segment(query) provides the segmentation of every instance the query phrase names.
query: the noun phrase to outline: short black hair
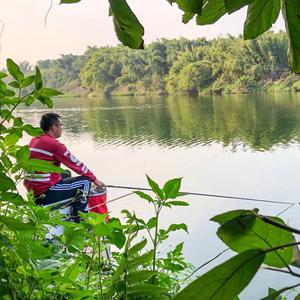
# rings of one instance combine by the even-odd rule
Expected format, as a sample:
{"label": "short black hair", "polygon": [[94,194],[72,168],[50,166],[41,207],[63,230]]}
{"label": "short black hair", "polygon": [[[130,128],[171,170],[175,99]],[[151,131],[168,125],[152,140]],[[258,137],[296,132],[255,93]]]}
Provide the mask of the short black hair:
{"label": "short black hair", "polygon": [[58,114],[54,113],[48,113],[46,114],[45,114],[41,117],[40,124],[41,129],[45,132],[48,132],[55,123],[56,125],[59,121],[60,116]]}

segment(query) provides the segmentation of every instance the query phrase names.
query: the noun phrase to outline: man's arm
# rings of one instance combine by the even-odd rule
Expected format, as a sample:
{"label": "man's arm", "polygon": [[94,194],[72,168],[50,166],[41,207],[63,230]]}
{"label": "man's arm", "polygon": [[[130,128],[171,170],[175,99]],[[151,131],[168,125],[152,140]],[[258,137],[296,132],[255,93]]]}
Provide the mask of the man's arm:
{"label": "man's arm", "polygon": [[73,155],[69,151],[64,144],[57,142],[56,149],[54,155],[55,158],[60,162],[78,174],[82,176],[86,176],[88,178],[98,186],[104,186],[104,185],[101,181],[97,180],[96,176],[90,171],[86,165],[81,162]]}

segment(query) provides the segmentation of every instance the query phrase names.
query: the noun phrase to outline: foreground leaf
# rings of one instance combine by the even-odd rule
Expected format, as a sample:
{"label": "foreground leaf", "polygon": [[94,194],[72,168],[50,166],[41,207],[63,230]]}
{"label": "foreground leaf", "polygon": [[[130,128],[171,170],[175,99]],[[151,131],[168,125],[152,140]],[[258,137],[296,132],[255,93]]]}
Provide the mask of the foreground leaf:
{"label": "foreground leaf", "polygon": [[214,268],[191,283],[174,297],[174,300],[184,300],[189,299],[198,300],[225,300],[232,299],[237,296],[249,283],[257,272],[265,257],[265,255],[262,250],[252,249],[239,254]]}
{"label": "foreground leaf", "polygon": [[152,250],[148,252],[147,252],[142,255],[138,257],[136,257],[128,261],[128,269],[134,268],[139,266],[142,265],[148,264],[153,258],[153,250]]}
{"label": "foreground leaf", "polygon": [[25,223],[20,221],[20,220],[10,217],[1,217],[0,219],[0,223],[1,222],[7,226],[10,230],[23,231],[31,231],[35,229],[35,228],[34,224],[30,223]]}
{"label": "foreground leaf", "polygon": [[188,233],[188,228],[186,224],[185,223],[181,223],[179,224],[171,224],[167,230],[167,233],[172,232],[179,230],[183,230]]}
{"label": "foreground leaf", "polygon": [[282,0],[282,13],[285,21],[285,25],[288,36],[289,42],[289,63],[293,71],[300,74],[300,38],[299,40],[300,33],[300,29],[299,6],[299,0]]}
{"label": "foreground leaf", "polygon": [[68,4],[77,3],[81,1],[82,0],[61,0],[60,3],[61,4]]}
{"label": "foreground leaf", "polygon": [[47,161],[36,159],[31,159],[29,160],[21,163],[23,168],[26,170],[31,171],[51,172],[62,173],[64,173],[64,169],[61,168],[54,165]]}
{"label": "foreground leaf", "polygon": [[38,91],[42,88],[43,84],[42,80],[42,76],[39,68],[36,66],[35,72],[35,76],[34,81],[35,89]]}
{"label": "foreground leaf", "polygon": [[153,218],[150,218],[146,224],[149,230],[150,229],[155,228],[157,225],[157,218],[155,217],[151,217]]}
{"label": "foreground leaf", "polygon": [[61,267],[61,265],[62,265],[60,261],[52,259],[46,259],[44,260],[38,260],[35,265],[35,268],[38,270],[55,270]]}
{"label": "foreground leaf", "polygon": [[0,183],[1,181],[0,187],[0,191],[4,191],[5,192],[9,190],[15,190],[16,188],[15,184],[11,178],[7,177],[4,173],[0,173]]}
{"label": "foreground leaf", "polygon": [[[3,192],[5,193],[0,193],[0,200],[4,202],[10,202],[16,205],[24,205],[24,200],[18,193],[10,192]],[[0,179],[1,181],[1,177]],[[1,187],[0,189],[1,191]],[[1,183],[2,185],[2,182]],[[14,188],[14,185],[13,186]]]}
{"label": "foreground leaf", "polygon": [[279,299],[278,295],[279,296],[284,292],[292,288],[288,287],[284,287],[286,288],[283,288],[279,290],[277,290],[269,288],[268,296],[265,297],[260,300],[275,300]]}
{"label": "foreground leaf", "polygon": [[202,10],[203,0],[176,0],[176,2],[179,8],[185,12],[197,14],[201,14]]}
{"label": "foreground leaf", "polygon": [[296,300],[300,300],[300,294],[299,294],[293,299]]}
{"label": "foreground leaf", "polygon": [[123,230],[119,229],[115,228],[112,233],[107,237],[108,241],[109,242],[114,245],[118,247],[120,250],[123,247],[126,241],[126,238],[123,232]]}
{"label": "foreground leaf", "polygon": [[131,257],[136,254],[140,251],[146,246],[147,242],[146,238],[145,240],[144,238],[142,241],[138,243],[131,247],[128,251],[128,256]]}
{"label": "foreground leaf", "polygon": [[148,182],[148,183],[152,190],[158,197],[159,198],[162,200],[163,200],[165,196],[164,195],[163,191],[160,188],[158,184],[147,175],[146,175]]}
{"label": "foreground leaf", "polygon": [[135,299],[142,299],[149,295],[152,297],[147,299],[153,299],[153,296],[159,296],[163,293],[166,292],[165,288],[160,287],[156,285],[148,284],[139,284],[128,288],[127,293],[129,295],[135,295]]}
{"label": "foreground leaf", "polygon": [[153,203],[154,201],[154,199],[149,195],[143,192],[139,191],[135,191],[134,193],[136,194],[141,198],[146,200],[150,203]]}
{"label": "foreground leaf", "polygon": [[6,73],[2,72],[0,72],[0,78],[4,78],[8,76]]}
{"label": "foreground leaf", "polygon": [[28,124],[27,124],[22,127],[24,131],[25,130],[30,136],[37,136],[43,133],[42,129],[40,128],[33,127],[32,125]]}
{"label": "foreground leaf", "polygon": [[170,204],[174,206],[189,206],[189,203],[188,203],[184,201],[169,201],[168,204]]}
{"label": "foreground leaf", "polygon": [[30,156],[30,151],[28,146],[27,145],[22,147],[17,151],[17,159],[19,162],[23,161],[23,162],[28,160]]}
{"label": "foreground leaf", "polygon": [[[217,234],[222,241],[233,250],[237,252],[241,252],[250,249],[268,249],[290,243],[294,241],[292,233],[274,226],[266,223],[252,213],[247,213],[237,217],[225,223],[218,229]],[[264,263],[265,263],[271,266],[280,267],[284,267],[292,262],[293,256],[293,247],[287,247],[267,253]],[[279,223],[285,224],[280,218],[269,218]]]}
{"label": "foreground leaf", "polygon": [[186,12],[185,12],[182,17],[182,21],[185,25],[186,24],[191,20],[192,20],[195,15],[194,13]]}
{"label": "foreground leaf", "polygon": [[24,78],[24,75],[20,70],[19,66],[11,59],[7,59],[7,68],[11,76],[19,82]]}
{"label": "foreground leaf", "polygon": [[113,17],[113,21],[116,34],[118,38],[122,43],[122,44],[134,49],[140,49],[144,47],[143,45],[144,41],[143,42],[144,29],[143,27],[125,0],[109,0],[110,6],[110,10]]}
{"label": "foreground leaf", "polygon": [[224,0],[208,0],[206,4],[203,8],[202,10],[202,14],[197,16],[196,21],[198,25],[202,25],[213,24],[225,14],[226,14],[226,10]]}
{"label": "foreground leaf", "polygon": [[256,37],[263,33],[272,27],[272,26],[276,21],[280,12],[280,0],[256,0],[248,6],[247,17],[244,26],[244,39],[251,39]]}
{"label": "foreground leaf", "polygon": [[165,199],[172,198],[170,199],[175,199],[178,195],[179,190],[181,186],[181,182],[182,178],[175,178],[166,182],[162,190],[164,190],[163,191],[165,195]]}
{"label": "foreground leaf", "polygon": [[63,93],[57,90],[50,88],[42,88],[40,92],[42,95],[50,97],[58,96],[63,94]]}
{"label": "foreground leaf", "polygon": [[138,271],[130,273],[129,273],[127,278],[128,284],[132,284],[141,283],[141,282],[146,280],[152,277],[156,274],[156,272],[151,270],[140,270],[142,271]]}
{"label": "foreground leaf", "polygon": [[252,211],[250,210],[232,210],[234,211],[230,211],[217,215],[210,219],[212,221],[216,222],[221,225],[222,225],[227,222],[232,220],[242,215],[245,215],[252,214]]}
{"label": "foreground leaf", "polygon": [[253,2],[253,0],[233,0],[235,1],[229,0],[225,0],[225,3],[226,11],[230,14]]}
{"label": "foreground leaf", "polygon": [[18,142],[20,138],[17,134],[13,133],[9,133],[11,134],[6,135],[4,139],[4,141],[5,145],[9,147],[14,145]]}
{"label": "foreground leaf", "polygon": [[36,76],[33,75],[29,76],[23,79],[21,83],[21,87],[24,88],[30,86],[34,81],[35,77]]}

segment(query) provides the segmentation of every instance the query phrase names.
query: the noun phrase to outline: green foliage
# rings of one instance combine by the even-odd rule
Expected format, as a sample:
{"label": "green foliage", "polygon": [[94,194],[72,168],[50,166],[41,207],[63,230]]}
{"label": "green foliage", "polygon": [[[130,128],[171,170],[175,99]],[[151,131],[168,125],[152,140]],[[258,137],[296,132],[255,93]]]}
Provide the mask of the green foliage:
{"label": "green foliage", "polygon": [[[176,202],[182,179],[169,180],[162,189],[148,176],[148,182],[157,198],[141,193],[155,208],[155,216],[147,221],[140,219],[133,213],[125,211],[126,223],[122,225],[119,219],[113,218],[106,222],[106,216],[93,213],[81,214],[82,222],[78,223],[68,222],[68,218],[62,218],[58,211],[35,205],[33,194],[29,193],[25,199],[17,191],[17,185],[27,174],[35,171],[46,172],[62,172],[63,170],[45,161],[30,158],[29,147],[17,145],[24,132],[34,135],[40,132],[28,124],[24,124],[21,118],[14,115],[15,108],[21,103],[25,103],[29,97],[47,105],[52,96],[60,95],[59,91],[44,87],[40,70],[36,68],[35,75],[21,76],[20,68],[12,61],[8,59],[8,68],[14,77],[15,82],[23,82],[27,80],[25,85],[30,88],[28,94],[22,91],[22,85],[7,84],[0,79],[1,91],[5,92],[2,97],[9,101],[0,101],[2,115],[0,143],[1,153],[0,184],[0,280],[1,296],[5,299],[48,299],[52,298],[73,299],[122,299],[147,299],[151,298],[170,299],[179,289],[191,266],[185,262],[182,253],[183,243],[158,258],[157,251],[163,240],[167,239],[170,233],[177,230],[187,230],[186,224],[172,224],[166,229],[159,228],[159,215],[162,208],[182,205],[183,201]],[[45,239],[50,228],[59,225],[65,228],[62,236],[54,236],[52,240]],[[107,247],[108,243],[118,249],[110,260],[101,254]],[[7,96],[8,86],[13,86],[18,96]],[[146,247],[149,240],[152,244],[150,248]],[[140,239],[146,232],[146,238]]]}
{"label": "green foliage", "polygon": [[82,0],[61,0],[60,3],[61,4],[66,3],[64,4],[68,4],[77,3],[81,1]]}
{"label": "green foliage", "polygon": [[226,11],[230,14],[238,10],[247,5],[248,5],[255,1],[253,0],[239,0],[237,1],[225,0],[225,5]]}
{"label": "green foliage", "polygon": [[10,75],[15,79],[16,79],[19,84],[23,79],[24,77],[24,75],[21,71],[18,65],[11,60],[12,59],[7,59],[7,68],[9,72]]}
{"label": "green foliage", "polygon": [[285,22],[286,29],[288,34],[289,44],[289,55],[288,57],[290,66],[294,72],[299,73],[300,71],[300,47],[298,38],[300,29],[300,21],[298,13],[299,13],[299,4],[297,0],[282,0],[282,10]]}
{"label": "green foliage", "polygon": [[[254,213],[250,211],[239,211],[239,215],[221,225],[217,232],[218,237],[228,246],[233,250],[240,253],[249,249],[267,249],[285,244],[292,243],[294,239],[291,232],[284,231],[264,222]],[[268,253],[265,258],[264,263],[271,266],[280,267],[284,267],[288,264],[292,264],[293,254],[293,249],[291,247],[284,249],[279,249],[281,250]],[[282,220],[278,218],[273,218],[274,221],[284,224]],[[217,221],[219,217],[225,218],[225,216],[216,216],[213,220]],[[233,212],[229,212],[230,215]]]}
{"label": "green foliage", "polygon": [[[287,298],[279,296],[284,292],[290,289],[291,288],[287,287],[279,290],[278,291],[271,288],[269,288],[269,291],[268,296],[265,297],[260,300],[284,300]],[[296,300],[296,298],[294,299]]]}
{"label": "green foliage", "polygon": [[185,12],[190,13],[197,14],[201,14],[203,2],[198,0],[174,0],[176,1],[173,1],[177,3],[179,8]]}
{"label": "green foliage", "polygon": [[181,291],[179,294],[175,296],[174,300],[196,299],[207,300],[211,299],[220,300],[232,299],[240,293],[248,284],[255,275],[264,259],[264,254],[261,250],[253,249],[244,252],[219,265],[206,273],[197,279]]}
{"label": "green foliage", "polygon": [[202,14],[197,16],[196,21],[198,25],[203,25],[212,24],[214,23],[222,17],[226,12],[225,2],[222,0],[209,0],[211,1],[206,1],[206,3],[203,7],[202,12]]}
{"label": "green foliage", "polygon": [[244,35],[245,39],[250,39],[255,38],[269,29],[270,29],[277,19],[280,11],[280,0],[271,0],[273,1],[264,0],[262,1],[256,0],[249,4],[247,14],[247,18],[244,27]]}
{"label": "green foliage", "polygon": [[[281,32],[276,34],[272,33],[266,33],[255,40],[243,41],[241,37],[235,38],[231,37],[219,38],[209,41],[205,39],[189,40],[184,39],[174,40],[164,40],[153,42],[143,51],[127,49],[121,46],[113,47],[89,48],[84,55],[79,56],[71,55],[65,55],[55,60],[40,61],[39,66],[43,72],[46,84],[54,89],[58,88],[66,92],[83,95],[90,94],[166,94],[231,93],[250,93],[263,91],[272,84],[290,77],[286,52],[289,45],[285,34]],[[293,80],[286,89],[297,90],[297,80],[295,76]],[[48,90],[41,94],[46,105],[49,92]],[[254,23],[260,23],[250,18]],[[254,30],[252,24],[249,29]],[[29,105],[32,99],[28,98]]]}
{"label": "green foliage", "polygon": [[113,17],[113,21],[116,34],[118,38],[124,45],[134,49],[142,49],[144,41],[143,42],[144,29],[134,14],[125,0],[108,0],[110,5],[110,13]]}
{"label": "green foliage", "polygon": [[[178,244],[164,255],[157,255],[159,249],[172,232],[179,230],[188,231],[186,224],[171,224],[166,228],[161,228],[159,219],[162,209],[189,205],[184,201],[176,199],[180,196],[181,178],[175,178],[167,181],[162,187],[147,175],[148,182],[152,193],[136,192],[141,200],[145,200],[154,208],[154,216],[147,220],[140,219],[135,213],[124,210],[125,223],[112,217],[107,223],[106,216],[93,213],[81,214],[82,222],[72,223],[65,219],[56,211],[48,208],[36,206],[33,195],[29,192],[24,199],[17,191],[17,185],[28,171],[59,172],[63,170],[43,161],[30,159],[29,146],[19,146],[18,142],[24,131],[36,135],[36,131],[13,114],[15,109],[20,103],[25,103],[29,97],[35,101],[39,101],[47,105],[53,95],[60,95],[57,91],[43,87],[41,73],[37,68],[35,74],[26,77],[13,61],[8,60],[7,67],[14,82],[20,83],[27,79],[25,86],[30,88],[28,93],[22,93],[22,85],[10,84],[9,80],[4,82],[5,74],[0,78],[1,129],[0,142],[1,155],[0,172],[0,280],[1,296],[5,299],[132,299],[236,299],[242,290],[248,285],[263,263],[275,270],[287,272],[294,276],[300,277],[290,266],[298,268],[299,250],[295,248],[300,244],[291,233],[300,232],[288,226],[281,219],[259,215],[257,210],[235,210],[216,216],[212,220],[220,224],[217,234],[222,241],[238,254],[197,278],[190,284],[186,279],[191,267],[183,258],[183,243]],[[269,294],[263,299],[283,299],[281,294],[295,288],[300,287],[300,282],[277,291],[270,289]],[[54,237],[51,241],[45,238],[51,226],[64,225],[64,235]],[[100,253],[106,250],[108,243],[119,249],[113,255],[110,261]],[[41,96],[48,97],[47,103]]]}

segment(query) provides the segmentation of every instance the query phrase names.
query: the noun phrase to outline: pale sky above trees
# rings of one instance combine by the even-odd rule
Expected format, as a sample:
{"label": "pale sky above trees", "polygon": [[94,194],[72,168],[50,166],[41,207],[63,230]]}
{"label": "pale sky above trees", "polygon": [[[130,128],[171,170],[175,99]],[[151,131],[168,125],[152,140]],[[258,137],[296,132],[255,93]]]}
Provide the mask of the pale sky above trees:
{"label": "pale sky above trees", "polygon": [[[0,0],[0,21],[4,23],[4,29],[0,41],[1,45],[0,62],[2,68],[5,64],[7,56],[17,61],[26,60],[34,64],[38,59],[57,58],[61,54],[82,54],[88,46],[94,46],[115,45],[119,43],[113,29],[112,20],[108,15],[108,2],[104,0],[83,0],[79,4],[65,5],[58,5],[59,0],[53,0],[53,6],[48,16],[46,29],[44,25],[44,19],[51,2],[50,0]],[[181,13],[174,4],[172,8],[166,0],[128,0],[129,4],[145,28],[145,39],[146,45],[152,41],[161,38],[176,38],[180,37],[191,38],[205,37],[209,39],[222,35],[230,34],[235,36],[242,33],[244,19],[246,14],[245,10],[223,18],[215,24],[207,26],[197,26],[193,20],[187,26],[181,23]],[[284,28],[282,18],[273,27],[274,32]]]}

